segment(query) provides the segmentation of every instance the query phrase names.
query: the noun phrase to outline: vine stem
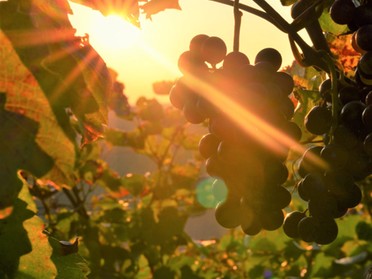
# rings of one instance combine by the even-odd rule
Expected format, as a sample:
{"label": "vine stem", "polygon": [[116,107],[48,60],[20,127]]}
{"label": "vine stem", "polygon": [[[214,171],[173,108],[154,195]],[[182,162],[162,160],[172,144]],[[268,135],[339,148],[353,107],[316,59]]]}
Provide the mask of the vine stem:
{"label": "vine stem", "polygon": [[[262,11],[240,3],[237,5],[239,9],[248,12],[257,16],[271,23],[281,31],[289,35],[292,51],[299,51],[295,49],[295,43],[299,46],[303,53],[303,57],[300,55],[295,55],[295,59],[301,65],[305,67],[310,66],[315,66],[323,70],[328,72],[328,67],[324,63],[319,54],[319,52],[308,45],[297,32],[296,27],[290,24],[269,4],[264,0],[253,0],[258,6],[265,11]],[[235,2],[230,0],[209,0],[211,1],[220,3],[231,6],[235,6]]]}
{"label": "vine stem", "polygon": [[[237,5],[239,9],[247,12],[257,16],[269,22],[279,29],[280,30],[284,32],[286,32],[285,28],[284,28],[276,22],[274,21],[272,17],[267,14],[267,13],[251,7],[247,5],[240,3]],[[231,6],[234,6],[234,2],[230,0],[208,0],[210,1],[219,3]]]}
{"label": "vine stem", "polygon": [[239,0],[234,0],[234,4],[233,8],[234,14],[234,34],[233,47],[233,51],[237,52],[239,51],[240,37],[241,19],[243,14],[242,13],[239,9]]}
{"label": "vine stem", "polygon": [[333,134],[338,122],[338,116],[340,108],[340,102],[338,96],[338,80],[336,67],[330,55],[330,54],[325,51],[321,51],[322,56],[323,60],[326,64],[328,66],[330,79],[331,81],[331,87],[332,111],[332,124],[330,132],[330,137],[331,143],[333,140]]}

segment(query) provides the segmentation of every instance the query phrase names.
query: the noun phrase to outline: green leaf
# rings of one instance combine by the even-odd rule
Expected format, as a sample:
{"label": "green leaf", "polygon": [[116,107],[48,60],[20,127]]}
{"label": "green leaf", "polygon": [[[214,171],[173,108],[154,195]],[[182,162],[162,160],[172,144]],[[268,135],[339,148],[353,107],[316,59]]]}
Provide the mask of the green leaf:
{"label": "green leaf", "polygon": [[138,116],[143,120],[154,122],[161,120],[164,116],[163,106],[155,99],[150,99],[143,97],[141,97],[137,100],[136,104],[136,108]]}
{"label": "green leaf", "polygon": [[337,219],[338,229],[338,235],[337,239],[330,244],[328,245],[324,245],[323,249],[328,255],[332,255],[336,257],[340,257],[340,249],[344,244],[346,242],[350,240],[355,240],[356,238],[355,228],[358,222],[362,220],[362,216],[361,216],[357,214],[349,214],[351,215],[347,215],[341,219]]}
{"label": "green leaf", "polygon": [[[17,113],[7,111],[2,107],[0,107],[0,121],[2,124],[0,130],[0,153],[2,156],[2,161],[0,164],[0,174],[3,179],[0,189],[0,209],[11,205],[12,203],[17,196],[23,184],[17,179],[17,171],[20,169],[25,169],[31,172],[38,177],[45,175],[48,171],[52,169],[54,163],[51,157],[47,154],[36,144],[35,139],[39,126],[35,121]],[[0,98],[5,99],[3,94],[0,94]]]}
{"label": "green leaf", "polygon": [[287,259],[292,261],[293,260],[295,261],[302,255],[307,251],[301,247],[297,244],[296,244],[294,240],[290,240],[286,242],[286,247],[285,247],[283,256]]}
{"label": "green leaf", "polygon": [[323,253],[318,253],[315,258],[314,261],[312,268],[311,277],[309,278],[330,278],[331,273],[332,269],[332,266],[334,258],[330,256],[328,256]]}
{"label": "green leaf", "polygon": [[124,131],[120,131],[122,130],[111,128],[107,128],[105,132],[104,136],[107,142],[110,143],[115,146],[123,146],[142,149],[145,145],[145,138],[143,134],[138,130],[128,131],[130,132]]}
{"label": "green leaf", "polygon": [[49,237],[50,244],[53,248],[53,252],[51,258],[55,265],[58,273],[56,277],[52,278],[60,279],[69,278],[83,279],[88,278],[87,276],[90,272],[87,262],[77,253],[73,253],[66,255],[62,252],[60,242],[56,239],[52,237]]}
{"label": "green leaf", "polygon": [[13,211],[9,217],[0,220],[0,274],[6,274],[11,278],[42,278],[40,279],[55,278],[57,273],[55,266],[51,260],[52,250],[48,242],[48,237],[43,233],[44,225],[43,221],[36,215],[36,206],[29,192],[26,182],[22,178],[23,186],[18,197],[14,203]]}
{"label": "green leaf", "polygon": [[358,239],[363,240],[371,241],[372,239],[372,226],[371,224],[366,222],[367,221],[359,221],[356,226],[355,229]]}
{"label": "green leaf", "polygon": [[335,35],[339,35],[345,33],[348,29],[347,25],[341,25],[337,24],[332,20],[328,11],[326,9],[319,18],[319,22],[323,31],[331,33]]}
{"label": "green leaf", "polygon": [[274,231],[263,231],[259,234],[255,236],[250,238],[249,243],[249,248],[254,252],[262,253],[260,252],[274,253],[281,250],[285,249],[288,239],[282,230],[278,230]]}
{"label": "green leaf", "polygon": [[[9,160],[13,161],[20,158],[28,167],[33,167],[30,171],[37,176],[44,175],[48,165],[46,157],[48,156],[55,160],[53,167],[43,178],[51,180],[58,184],[70,185],[73,169],[75,162],[75,147],[65,130],[61,129],[62,120],[57,118],[42,90],[38,82],[22,63],[13,48],[9,40],[5,37],[4,33],[0,32],[0,39],[1,45],[0,52],[0,56],[3,57],[0,73],[0,92],[6,92],[5,110],[8,112],[2,116],[8,118],[8,128],[13,122],[13,132],[8,129],[7,136],[11,136],[20,143],[18,147],[8,146],[13,149],[7,151]],[[6,147],[2,142],[8,140],[12,139],[1,137],[1,146]],[[29,151],[21,150],[26,146],[31,147]],[[14,152],[11,159],[9,152]],[[32,136],[35,140],[32,144]],[[12,165],[8,161],[7,165]],[[8,141],[7,145],[12,144]]]}
{"label": "green leaf", "polygon": [[[73,108],[73,112],[78,116],[84,128],[83,137],[83,144],[89,143],[101,137],[103,133],[103,129],[102,125],[106,125],[108,121],[108,102],[112,88],[111,75],[104,61],[90,44],[85,44],[84,46],[71,54],[76,60],[76,64],[71,71],[76,71],[76,68],[80,69],[80,78],[85,80],[81,83],[76,91],[80,94],[75,94],[76,104]],[[72,44],[71,47],[75,47]]]}
{"label": "green leaf", "polygon": [[133,195],[137,196],[141,194],[145,186],[145,184],[146,180],[144,176],[139,174],[134,174],[130,173],[132,174],[128,174],[124,177],[121,180],[124,187]]}
{"label": "green leaf", "polygon": [[144,255],[141,255],[138,260],[139,272],[136,274],[135,279],[148,279],[152,278],[151,274],[151,270],[149,266],[149,263],[147,259]]}

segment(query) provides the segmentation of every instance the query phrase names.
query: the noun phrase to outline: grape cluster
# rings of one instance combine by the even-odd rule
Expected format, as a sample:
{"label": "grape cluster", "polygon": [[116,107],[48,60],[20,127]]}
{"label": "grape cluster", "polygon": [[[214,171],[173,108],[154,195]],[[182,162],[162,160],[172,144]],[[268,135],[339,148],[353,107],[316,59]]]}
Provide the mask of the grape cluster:
{"label": "grape cluster", "polygon": [[[308,148],[301,158],[298,172],[303,178],[297,183],[297,188],[300,198],[308,203],[308,208],[306,212],[295,211],[288,214],[285,219],[283,227],[284,231],[289,237],[301,239],[308,242],[315,242],[319,244],[328,244],[336,239],[338,232],[338,227],[335,219],[344,216],[349,208],[353,208],[360,203],[362,196],[361,190],[355,183],[355,177],[347,166],[349,158],[348,150],[344,147],[335,143],[331,143],[323,146],[318,145]],[[327,165],[326,169],[311,158],[321,158]]]}
{"label": "grape cluster", "polygon": [[[222,38],[200,34],[192,38],[189,49],[180,55],[178,65],[183,75],[175,84],[170,92],[170,100],[174,107],[182,110],[186,119],[191,123],[207,123],[209,132],[200,139],[199,150],[202,157],[206,159],[206,170],[209,175],[223,180],[228,188],[227,198],[216,206],[215,215],[217,222],[225,228],[234,228],[240,226],[247,235],[254,235],[263,230],[276,230],[282,225],[284,218],[283,209],[290,203],[291,194],[283,185],[289,175],[285,162],[289,149],[288,145],[282,144],[276,153],[260,140],[267,140],[271,135],[259,138],[255,137],[261,125],[269,125],[294,142],[301,138],[301,129],[291,120],[294,113],[294,105],[289,96],[293,90],[294,84],[292,77],[286,73],[279,71],[282,61],[280,53],[272,48],[262,49],[256,56],[253,65],[244,53],[237,51],[227,53],[226,46]],[[259,118],[258,122],[242,116],[234,117],[234,107],[230,109],[228,100],[236,104],[251,116]]]}
{"label": "grape cluster", "polygon": [[[357,8],[351,0],[335,0],[329,12],[332,18],[337,24],[347,24],[351,32],[353,32],[352,40],[354,48],[362,54],[357,66],[353,79],[341,78],[335,82],[337,87],[337,98],[331,98],[331,79],[327,79],[321,83],[319,90],[322,102],[311,109],[305,117],[305,127],[311,134],[323,136],[324,145],[310,146],[300,160],[298,172],[302,178],[297,185],[298,194],[304,201],[308,202],[308,209],[304,212],[294,211],[287,215],[284,222],[283,228],[288,237],[299,238],[308,242],[314,241],[320,244],[328,244],[335,240],[339,231],[335,219],[344,216],[349,209],[358,205],[362,199],[362,192],[356,183],[372,173],[372,36],[372,7],[371,2],[365,2]],[[323,164],[315,163],[314,158],[322,159]],[[338,104],[332,104],[336,100]]]}

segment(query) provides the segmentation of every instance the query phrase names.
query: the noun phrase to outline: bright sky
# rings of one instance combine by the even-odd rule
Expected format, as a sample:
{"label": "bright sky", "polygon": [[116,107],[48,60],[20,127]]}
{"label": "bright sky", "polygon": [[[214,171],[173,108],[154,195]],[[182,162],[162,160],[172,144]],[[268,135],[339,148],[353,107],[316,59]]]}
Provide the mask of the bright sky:
{"label": "bright sky", "polygon": [[[89,33],[90,42],[103,58],[109,67],[120,73],[118,79],[125,84],[126,88],[125,92],[132,104],[140,96],[153,97],[152,82],[164,80],[172,80],[180,76],[177,66],[177,61],[180,54],[188,48],[190,40],[193,36],[202,33],[212,36],[218,36],[225,40],[229,51],[232,51],[233,32],[234,24],[232,7],[206,0],[180,0],[181,10],[167,10],[152,16],[152,20],[141,18],[141,30],[136,29],[126,22],[113,18],[109,21],[98,12],[86,7],[71,3],[74,14],[69,18],[79,34]],[[253,61],[256,53],[264,47],[274,47],[280,51],[283,57],[283,66],[289,65],[293,59],[287,36],[272,25],[257,17],[245,12],[242,19],[240,50],[246,54]],[[282,7],[279,0],[271,0],[270,3],[287,21],[291,21],[288,7]],[[241,3],[252,3],[247,1]],[[109,25],[108,22],[115,22]]]}

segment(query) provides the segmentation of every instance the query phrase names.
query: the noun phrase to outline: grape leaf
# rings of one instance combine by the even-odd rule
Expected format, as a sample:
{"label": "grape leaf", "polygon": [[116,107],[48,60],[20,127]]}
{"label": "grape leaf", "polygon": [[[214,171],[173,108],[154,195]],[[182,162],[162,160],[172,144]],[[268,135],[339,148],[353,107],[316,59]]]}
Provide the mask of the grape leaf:
{"label": "grape leaf", "polygon": [[146,15],[146,18],[151,18],[151,16],[167,9],[174,9],[181,10],[178,0],[151,0],[142,5],[141,8]]}
{"label": "grape leaf", "polygon": [[[48,179],[61,184],[70,184],[72,174],[75,161],[75,147],[64,131],[60,126],[61,122],[55,116],[48,100],[43,93],[37,81],[34,77],[22,63],[17,55],[14,51],[10,42],[1,31],[0,34],[0,55],[2,58],[2,66],[0,69],[0,92],[6,92],[6,99],[5,108],[7,112],[19,115],[13,120],[16,124],[12,129],[20,128],[24,129],[23,136],[25,140],[19,138],[17,148],[13,150],[14,154],[10,154],[11,150],[7,150],[8,154],[8,160],[14,160],[18,157],[23,159],[25,165],[36,166],[40,165],[41,157],[27,155],[30,151],[24,152],[17,155],[17,152],[22,151],[21,146],[31,145],[31,143],[24,133],[28,130],[28,135],[35,133],[35,143],[49,156],[54,159],[54,166],[43,178]],[[38,176],[44,175],[45,171],[38,173],[32,173]],[[7,134],[17,135],[16,132],[9,130]],[[19,122],[21,118],[27,118],[26,123]],[[29,171],[35,172],[34,168]],[[7,138],[8,144],[11,144]],[[5,138],[0,141],[4,142]],[[17,168],[21,167],[17,164]],[[38,129],[35,128],[38,124]],[[2,144],[3,147],[7,146]]]}
{"label": "grape leaf", "polygon": [[145,136],[138,130],[128,131],[124,131],[117,129],[111,128],[109,128],[105,130],[105,138],[107,142],[115,146],[126,146],[134,148],[143,148],[145,143]]}
{"label": "grape leaf", "polygon": [[2,179],[2,184],[0,190],[0,208],[11,206],[13,201],[17,197],[22,185],[16,176],[18,169],[25,169],[31,172],[36,176],[40,177],[46,174],[53,166],[53,159],[47,154],[36,144],[35,139],[38,129],[38,123],[20,114],[13,112],[4,110],[5,101],[6,94],[0,94],[0,97],[4,102],[0,103],[0,121],[2,125],[0,129],[0,153],[2,157],[0,172]]}
{"label": "grape leaf", "polygon": [[18,176],[23,186],[14,204],[13,210],[10,216],[0,220],[0,276],[2,279],[5,274],[12,278],[55,278],[56,273],[56,269],[50,258],[52,250],[48,242],[47,236],[42,233],[44,225],[42,220],[36,214],[36,206],[28,190],[26,182],[19,174]]}
{"label": "grape leaf", "polygon": [[321,16],[319,18],[319,22],[321,27],[324,32],[329,32],[335,35],[339,35],[347,31],[348,30],[347,25],[341,25],[337,24],[331,19],[329,11],[325,9]]}
{"label": "grape leaf", "polygon": [[111,79],[113,80],[111,96],[108,100],[108,104],[109,108],[115,112],[118,117],[125,118],[130,118],[131,114],[131,108],[129,104],[127,96],[124,93],[125,85],[117,80],[118,75],[114,70],[110,69],[109,70],[109,71],[111,75]]}
{"label": "grape leaf", "polygon": [[[23,225],[27,233],[30,242],[32,246],[32,251],[28,254],[21,256],[17,276],[16,278],[23,278],[24,276],[43,279],[52,278],[56,276],[57,271],[51,259],[52,252],[52,248],[49,244],[48,240],[48,236],[43,233],[44,223],[40,217],[34,215],[33,217],[24,221]],[[24,185],[19,196],[20,199],[27,203],[27,210],[29,210],[36,214],[36,206],[29,192],[25,180]]]}
{"label": "grape leaf", "polygon": [[315,257],[311,273],[311,278],[328,278],[332,276],[332,266],[334,258],[323,253],[318,253]]}
{"label": "grape leaf", "polygon": [[[83,106],[83,108],[90,108],[89,110],[83,109],[83,115],[80,115],[80,120],[84,126],[83,143],[86,144],[101,137],[103,133],[102,124],[107,124],[108,120],[108,100],[110,99],[112,86],[111,76],[108,68],[102,59],[92,46],[87,43],[84,47],[75,52],[72,53],[77,62],[76,67],[80,68],[81,74],[85,81],[86,88],[83,87],[84,96],[78,94],[78,106]],[[97,106],[95,110],[91,108],[91,103],[96,103]]]}
{"label": "grape leaf", "polygon": [[60,248],[60,243],[57,239],[50,237],[49,240],[51,247],[53,247],[53,252],[51,256],[51,259],[55,265],[58,273],[56,277],[52,277],[58,279],[71,278],[82,279],[86,278],[90,272],[87,262],[77,253],[72,253],[65,256]]}
{"label": "grape leaf", "polygon": [[78,118],[81,123],[83,139],[83,144],[96,139],[102,135],[102,124],[107,124],[107,105],[106,100],[111,90],[111,80],[105,63],[95,50],[90,46],[88,38],[75,37],[75,32],[67,18],[68,9],[63,4],[61,10],[58,4],[54,9],[60,9],[61,14],[57,16],[52,8],[35,1],[27,9],[20,11],[16,2],[10,1],[8,2],[0,3],[0,13],[2,17],[1,27],[9,38],[22,61],[33,74],[47,98],[60,125],[71,141],[75,141],[75,133],[69,123],[69,117],[64,110],[68,106]]}

